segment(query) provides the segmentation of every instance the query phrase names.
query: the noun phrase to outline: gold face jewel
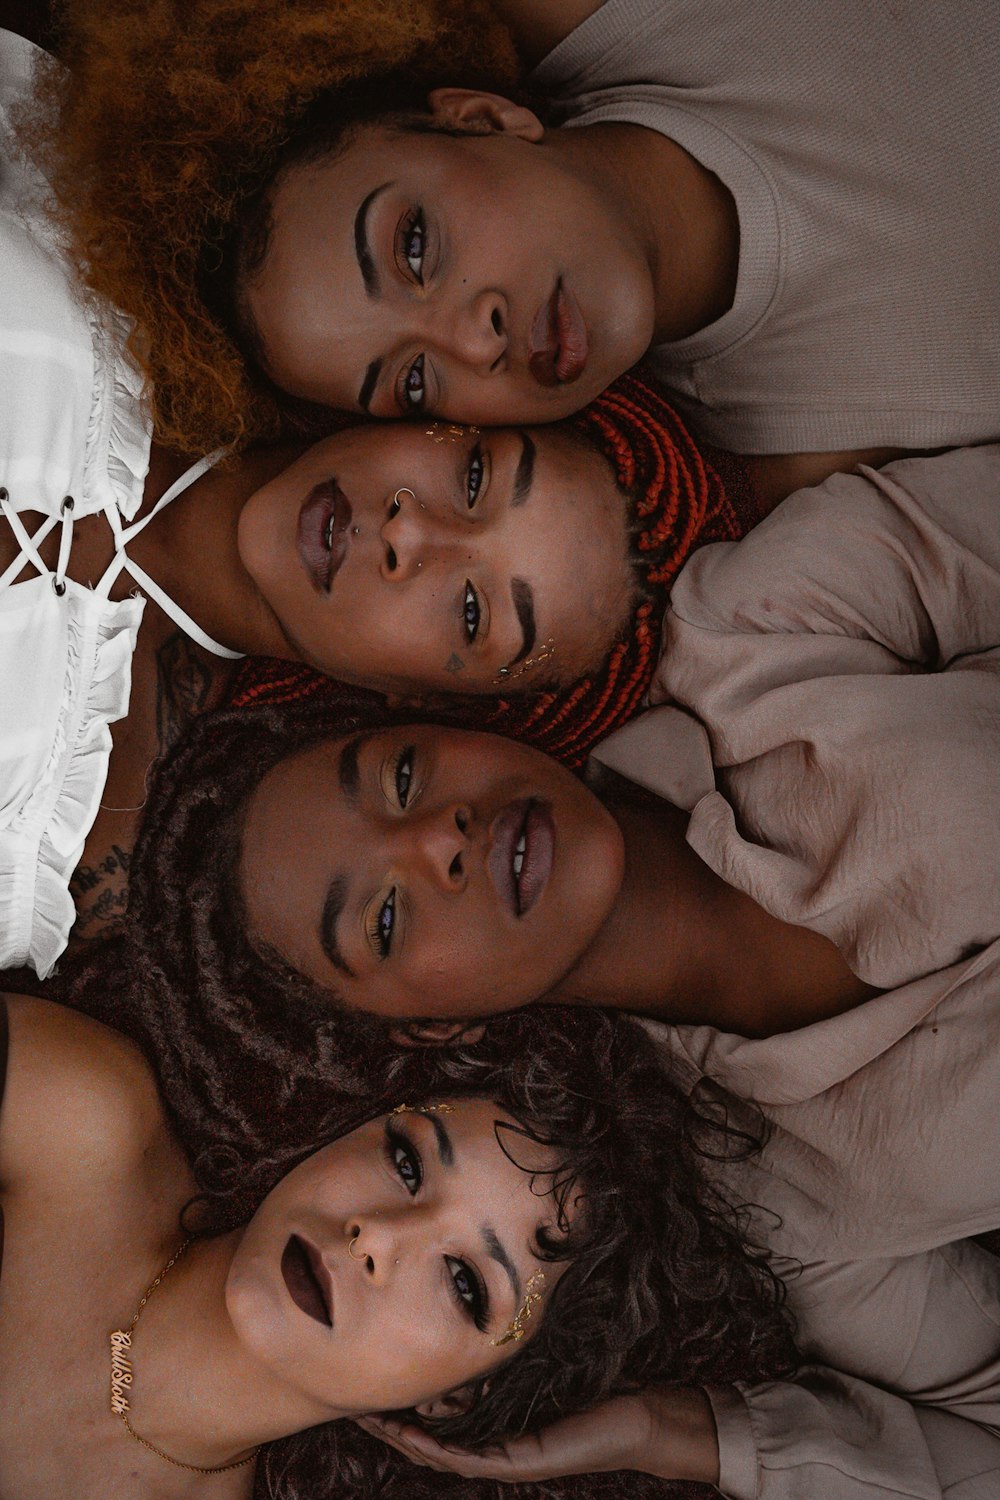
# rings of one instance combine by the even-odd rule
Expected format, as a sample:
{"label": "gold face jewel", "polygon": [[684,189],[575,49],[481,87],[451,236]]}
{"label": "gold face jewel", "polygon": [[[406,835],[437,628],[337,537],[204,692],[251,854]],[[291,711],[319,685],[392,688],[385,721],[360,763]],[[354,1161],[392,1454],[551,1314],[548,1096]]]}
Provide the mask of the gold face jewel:
{"label": "gold face jewel", "polygon": [[404,1103],[393,1109],[390,1113],[396,1115],[409,1112],[423,1114],[437,1113],[448,1114],[454,1113],[454,1106],[446,1103],[432,1104],[414,1107]]}
{"label": "gold face jewel", "polygon": [[477,435],[481,432],[479,427],[471,424],[467,425],[435,423],[431,428],[425,430],[425,435],[438,444],[448,441],[452,443],[463,441],[466,435]]}
{"label": "gold face jewel", "polygon": [[112,1414],[120,1417],[129,1436],[146,1449],[173,1466],[191,1472],[202,1474],[224,1473],[251,1464],[260,1450],[256,1448],[246,1458],[222,1465],[207,1467],[186,1463],[172,1457],[136,1432],[129,1419],[130,1406],[127,1393],[133,1382],[133,1369],[128,1355],[132,1344],[132,1334],[150,1297],[174,1265],[182,1258],[192,1241],[188,1238],[155,1278],[140,1300],[136,1311],[127,1328],[112,1331],[109,1336],[111,1352],[110,1407]]}
{"label": "gold face jewel", "polygon": [[505,1333],[501,1336],[490,1341],[494,1347],[500,1347],[510,1342],[519,1342],[524,1336],[525,1331],[523,1325],[532,1315],[533,1305],[542,1300],[540,1291],[535,1290],[545,1282],[545,1273],[539,1272],[532,1275],[526,1286],[524,1300]]}
{"label": "gold face jewel", "polygon": [[495,685],[502,685],[522,676],[533,667],[552,657],[555,650],[555,641],[549,638],[535,654],[511,667],[501,667],[497,675],[493,680]]}

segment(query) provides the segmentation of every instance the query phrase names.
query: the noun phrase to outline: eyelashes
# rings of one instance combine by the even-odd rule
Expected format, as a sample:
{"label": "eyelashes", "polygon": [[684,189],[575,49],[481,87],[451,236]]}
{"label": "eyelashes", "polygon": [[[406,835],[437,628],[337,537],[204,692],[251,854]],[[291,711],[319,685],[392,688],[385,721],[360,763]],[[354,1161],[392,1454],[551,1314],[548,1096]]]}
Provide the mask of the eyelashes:
{"label": "eyelashes", "polygon": [[417,283],[422,287],[424,283],[423,267],[426,250],[426,225],[422,207],[418,206],[404,219],[400,239],[400,252],[401,258]]}
{"label": "eyelashes", "polygon": [[395,783],[397,799],[401,810],[406,808],[412,782],[415,750],[411,744],[402,749],[396,761],[395,774]]}
{"label": "eyelashes", "polygon": [[484,463],[481,444],[477,443],[471,452],[466,481],[468,509],[473,509],[479,496],[484,477]]}
{"label": "eyelashes", "polygon": [[465,585],[462,609],[462,620],[467,642],[470,646],[476,641],[480,628],[482,611],[478,594],[471,582],[467,580]]}
{"label": "eyelashes", "polygon": [[396,916],[396,888],[393,887],[386,898],[376,909],[373,920],[369,928],[369,936],[380,960],[386,959],[391,952],[392,940]]}
{"label": "eyelashes", "polygon": [[385,1123],[385,1152],[390,1163],[411,1196],[415,1196],[423,1182],[423,1163],[419,1152],[407,1134],[390,1118]]}
{"label": "eyelashes", "polygon": [[453,1296],[463,1312],[470,1317],[479,1331],[485,1333],[489,1323],[489,1304],[485,1286],[473,1266],[457,1258],[445,1255],[445,1259]]}

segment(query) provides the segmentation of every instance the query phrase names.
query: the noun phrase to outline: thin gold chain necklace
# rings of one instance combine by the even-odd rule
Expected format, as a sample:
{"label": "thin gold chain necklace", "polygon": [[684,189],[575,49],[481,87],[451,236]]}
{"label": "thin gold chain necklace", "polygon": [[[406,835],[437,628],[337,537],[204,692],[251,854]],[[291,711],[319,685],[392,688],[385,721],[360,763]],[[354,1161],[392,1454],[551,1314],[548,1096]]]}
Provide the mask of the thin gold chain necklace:
{"label": "thin gold chain necklace", "polygon": [[132,1366],[128,1355],[132,1342],[132,1334],[150,1297],[168,1273],[184,1255],[191,1242],[190,1236],[182,1244],[149,1286],[139,1302],[136,1312],[126,1329],[116,1330],[110,1333],[111,1358],[111,1412],[121,1417],[128,1435],[140,1445],[175,1467],[190,1472],[205,1474],[223,1473],[246,1466],[253,1462],[259,1451],[258,1447],[246,1458],[219,1466],[207,1467],[186,1463],[172,1457],[136,1432],[129,1419],[130,1408],[127,1393],[133,1382]]}

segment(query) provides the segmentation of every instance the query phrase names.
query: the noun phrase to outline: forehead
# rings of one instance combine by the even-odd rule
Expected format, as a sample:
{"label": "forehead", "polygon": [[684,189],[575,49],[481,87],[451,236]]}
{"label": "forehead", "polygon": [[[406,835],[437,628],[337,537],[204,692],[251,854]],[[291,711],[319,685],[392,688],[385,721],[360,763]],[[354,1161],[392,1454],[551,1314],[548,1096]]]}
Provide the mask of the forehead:
{"label": "forehead", "polygon": [[323,266],[336,264],[344,276],[337,295],[363,294],[362,272],[358,262],[358,230],[373,197],[384,193],[447,192],[452,202],[456,193],[474,196],[482,191],[482,172],[469,145],[478,138],[373,125],[352,128],[336,150],[288,166],[277,178],[269,199],[270,222],[266,253],[249,280],[248,293],[255,301],[280,289],[289,300],[295,295],[294,276],[303,284]]}
{"label": "forehead", "polygon": [[[426,132],[381,124],[352,127],[338,147],[326,154],[289,165],[278,177],[269,198],[266,248],[258,263],[250,264],[243,290],[244,303],[253,321],[270,375],[295,394],[311,362],[366,357],[373,337],[385,339],[392,331],[378,324],[378,309],[366,293],[360,244],[363,222],[371,233],[371,215],[364,212],[373,195],[391,199],[392,217],[404,203],[428,197],[443,211],[446,204],[451,225],[460,239],[467,217],[483,209],[482,145],[493,137]],[[343,391],[339,404],[352,405]]]}

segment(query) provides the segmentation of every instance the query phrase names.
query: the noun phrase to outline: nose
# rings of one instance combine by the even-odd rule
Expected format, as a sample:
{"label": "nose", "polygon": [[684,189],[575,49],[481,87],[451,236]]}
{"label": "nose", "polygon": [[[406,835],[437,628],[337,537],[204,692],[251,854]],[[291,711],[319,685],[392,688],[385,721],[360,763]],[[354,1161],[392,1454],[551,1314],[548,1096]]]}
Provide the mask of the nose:
{"label": "nose", "polygon": [[484,289],[460,303],[455,312],[452,323],[439,332],[453,357],[480,375],[494,373],[503,368],[509,340],[509,321],[506,300],[501,293],[493,289]]}
{"label": "nose", "polygon": [[437,888],[447,893],[461,893],[468,883],[468,858],[473,847],[476,825],[472,810],[464,804],[450,802],[443,806],[422,812],[416,809],[412,815],[397,822],[395,832],[400,843],[408,846],[409,863],[420,871]]}
{"label": "nose", "polygon": [[471,526],[453,511],[421,502],[410,488],[402,487],[395,492],[387,507],[387,517],[379,531],[383,550],[380,567],[383,578],[398,582],[409,581],[426,564],[449,556],[461,547],[467,559]]}
{"label": "nose", "polygon": [[[356,1262],[365,1278],[377,1284],[382,1284],[390,1276],[392,1268],[400,1263],[401,1224],[394,1213],[381,1211],[360,1215],[346,1225],[345,1233],[348,1238],[347,1253],[351,1260]],[[411,1213],[411,1221],[416,1217]]]}

